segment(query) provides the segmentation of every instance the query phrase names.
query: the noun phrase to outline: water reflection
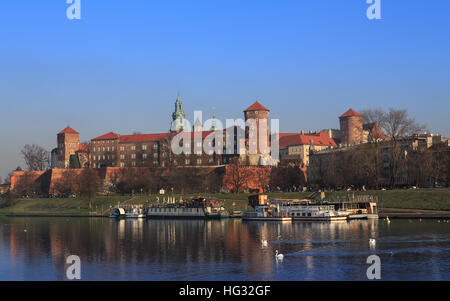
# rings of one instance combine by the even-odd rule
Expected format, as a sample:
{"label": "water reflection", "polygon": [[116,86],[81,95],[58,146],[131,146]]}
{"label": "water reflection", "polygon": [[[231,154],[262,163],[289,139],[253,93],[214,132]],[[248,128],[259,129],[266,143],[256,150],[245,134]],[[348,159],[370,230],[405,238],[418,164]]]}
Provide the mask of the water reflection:
{"label": "water reflection", "polygon": [[[328,223],[296,222],[292,223],[248,222],[233,219],[218,221],[196,220],[137,220],[42,218],[0,218],[0,280],[64,280],[64,262],[68,255],[79,255],[82,262],[82,279],[89,280],[300,280],[364,280],[366,268],[365,259],[371,254],[377,254],[382,258],[385,280],[438,280],[449,279],[450,269],[450,232],[447,224],[431,221],[413,222],[397,220],[390,224],[375,220]],[[277,263],[274,257],[276,249],[285,255],[284,260]],[[369,247],[369,238],[376,238],[375,248]],[[262,240],[268,240],[267,246],[262,246]]]}

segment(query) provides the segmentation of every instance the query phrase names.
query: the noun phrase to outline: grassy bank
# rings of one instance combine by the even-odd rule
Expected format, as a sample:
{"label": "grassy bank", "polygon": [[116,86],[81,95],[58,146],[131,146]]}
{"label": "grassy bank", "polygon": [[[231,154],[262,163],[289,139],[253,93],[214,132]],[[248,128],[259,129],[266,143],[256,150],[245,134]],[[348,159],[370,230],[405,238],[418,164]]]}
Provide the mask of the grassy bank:
{"label": "grassy bank", "polygon": [[0,214],[27,215],[89,215],[91,214],[98,215],[107,210],[111,205],[113,206],[117,205],[117,202],[122,202],[130,198],[130,196],[96,196],[92,203],[93,207],[89,210],[89,201],[84,198],[52,198],[30,199],[19,199],[14,206],[2,208],[0,210]]}
{"label": "grassy bank", "polygon": [[[115,195],[113,196],[99,196],[94,199],[92,211],[89,207],[88,199],[80,198],[32,199],[20,199],[13,207],[0,208],[0,214],[17,214],[62,215],[72,215],[109,214],[108,209],[110,205],[115,206],[119,202],[123,202],[132,198],[132,196],[125,196]],[[379,205],[380,209],[387,208],[433,210],[450,210],[450,189],[421,189],[417,190],[398,190],[355,192],[337,191],[339,192],[326,192],[327,199],[340,198],[350,195],[367,194],[377,195],[382,201]],[[246,211],[250,209],[247,203],[248,194],[200,194],[206,197],[215,197],[224,200],[225,207],[230,211]],[[149,195],[151,196],[134,196],[131,203],[148,205],[165,199],[169,196]],[[312,193],[269,193],[269,198],[305,198]],[[177,201],[181,198],[188,199],[196,194],[188,194],[184,195],[174,194]]]}

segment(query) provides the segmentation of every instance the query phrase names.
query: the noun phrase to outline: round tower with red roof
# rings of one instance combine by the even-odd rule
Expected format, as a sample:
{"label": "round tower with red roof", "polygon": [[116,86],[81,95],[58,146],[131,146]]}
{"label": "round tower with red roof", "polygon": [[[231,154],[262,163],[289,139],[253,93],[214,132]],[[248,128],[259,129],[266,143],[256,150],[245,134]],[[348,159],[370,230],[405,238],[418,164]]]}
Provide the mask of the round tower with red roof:
{"label": "round tower with red roof", "polygon": [[363,116],[350,108],[349,110],[339,117],[340,122],[341,136],[341,143],[346,145],[357,144],[361,143],[363,140]]}

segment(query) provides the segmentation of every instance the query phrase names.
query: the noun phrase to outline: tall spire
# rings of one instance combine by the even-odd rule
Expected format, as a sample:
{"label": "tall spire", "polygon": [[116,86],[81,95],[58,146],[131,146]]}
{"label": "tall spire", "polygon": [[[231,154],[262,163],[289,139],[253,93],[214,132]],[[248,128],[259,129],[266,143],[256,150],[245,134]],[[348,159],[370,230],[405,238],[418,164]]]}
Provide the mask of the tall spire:
{"label": "tall spire", "polygon": [[182,102],[178,91],[176,102],[175,100],[175,110],[172,115],[172,125],[171,130],[174,131],[184,130],[184,124],[185,114],[182,107]]}
{"label": "tall spire", "polygon": [[212,127],[211,125],[210,131],[216,131],[216,122],[215,115],[215,111],[213,111],[213,112]]}

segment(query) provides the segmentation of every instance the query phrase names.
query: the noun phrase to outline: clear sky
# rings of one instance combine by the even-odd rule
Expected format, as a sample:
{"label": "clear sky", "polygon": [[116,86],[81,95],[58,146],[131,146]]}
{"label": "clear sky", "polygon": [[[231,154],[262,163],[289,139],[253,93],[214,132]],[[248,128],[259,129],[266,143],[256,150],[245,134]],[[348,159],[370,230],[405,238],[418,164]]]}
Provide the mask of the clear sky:
{"label": "clear sky", "polygon": [[36,143],[50,150],[56,146],[56,133],[68,125],[81,132],[81,140],[85,141],[110,131],[127,134],[137,131],[148,133],[168,131],[176,94],[180,91],[188,119],[192,119],[194,110],[203,110],[206,116],[211,115],[214,107],[218,119],[243,117],[242,111],[257,99],[271,110],[271,118],[279,118],[282,132],[338,128],[338,116],[351,107],[358,111],[367,108],[407,108],[412,116],[436,133],[450,137],[450,0],[382,0],[381,20],[367,20],[365,0],[121,0],[81,0],[81,20],[67,20],[65,0],[2,0],[0,11],[0,175],[3,179],[17,165],[25,167],[20,155],[21,148],[26,144]]}

